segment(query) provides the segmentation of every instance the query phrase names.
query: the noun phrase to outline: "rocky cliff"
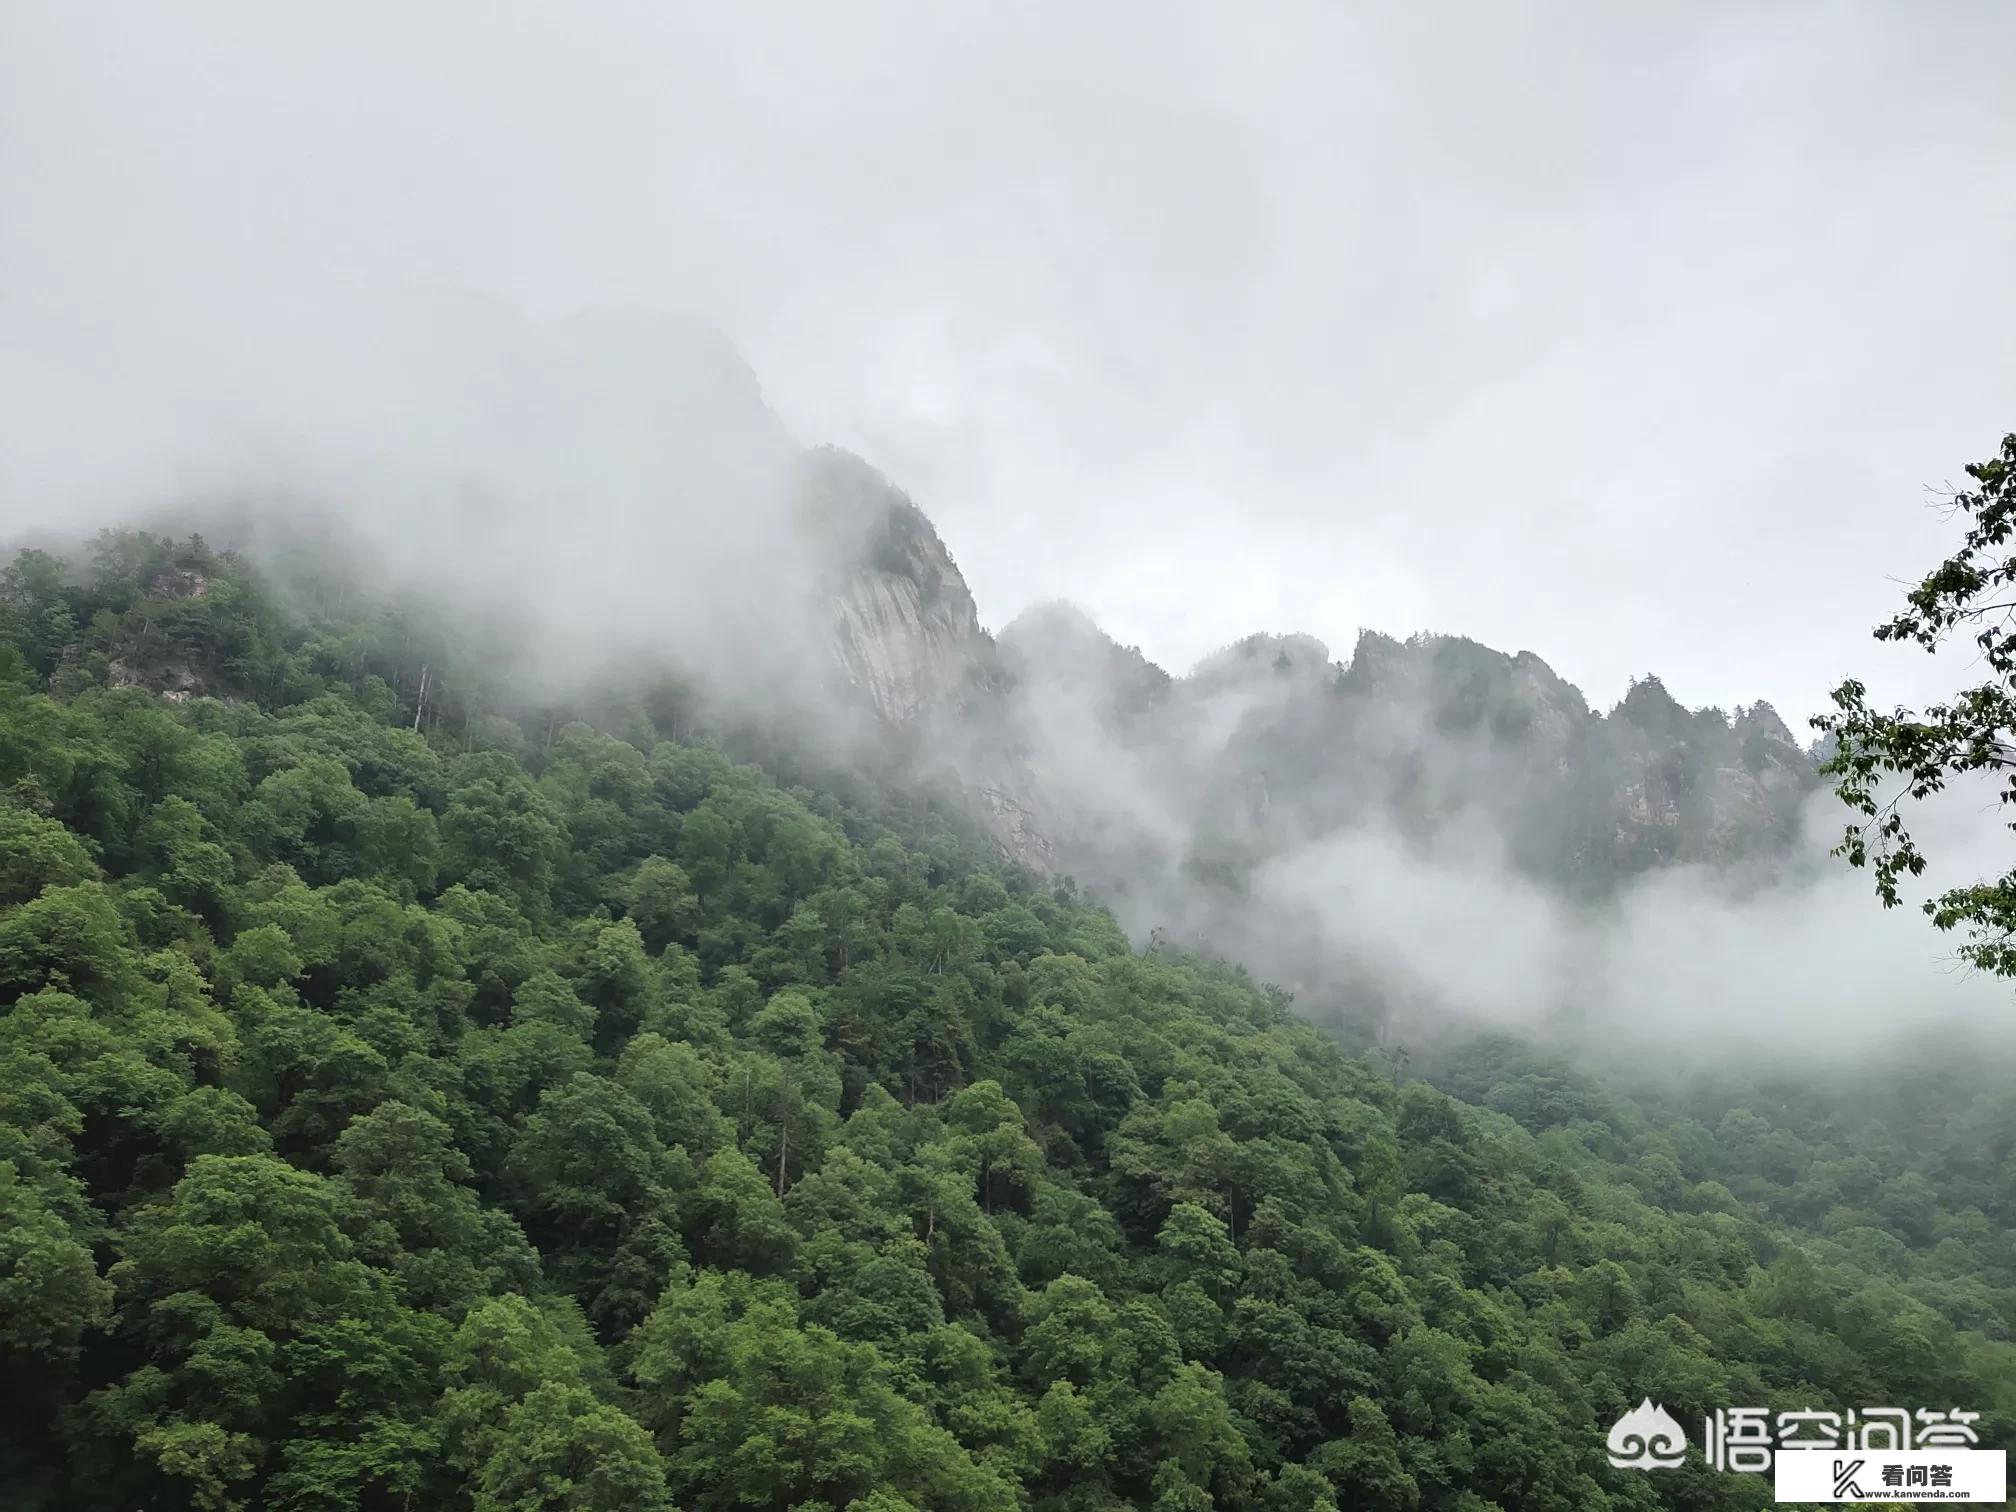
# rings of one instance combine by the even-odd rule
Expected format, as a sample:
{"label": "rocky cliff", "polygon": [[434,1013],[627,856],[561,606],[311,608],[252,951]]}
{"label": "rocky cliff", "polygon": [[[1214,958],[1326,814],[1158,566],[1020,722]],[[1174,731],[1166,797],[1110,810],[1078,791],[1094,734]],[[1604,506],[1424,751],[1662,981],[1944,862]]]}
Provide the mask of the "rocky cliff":
{"label": "rocky cliff", "polygon": [[[538,326],[482,301],[389,316],[380,370],[411,379],[361,412],[367,440],[429,416],[426,447],[391,453],[410,472],[365,470],[359,477],[400,482],[342,504],[430,600],[552,588],[564,605],[532,639],[546,663],[519,680],[566,686],[566,666],[631,644],[662,653],[740,712],[871,744],[954,775],[1008,854],[1091,881],[1197,868],[1228,878],[1310,838],[1376,825],[1418,841],[1469,828],[1489,831],[1521,869],[1566,887],[1599,891],[1617,877],[1667,862],[1745,860],[1782,846],[1812,768],[1769,710],[1689,711],[1648,678],[1602,714],[1531,652],[1507,655],[1459,638],[1364,636],[1343,660],[1310,635],[1252,635],[1174,676],[1069,606],[1046,605],[990,637],[953,555],[922,509],[865,461],[833,448],[802,449],[767,403],[756,375],[720,334],[696,322],[616,311]],[[109,675],[174,692],[202,667],[173,642],[172,595],[201,588],[178,579],[148,589],[169,609]]]}
{"label": "rocky cliff", "polygon": [[1635,683],[1613,709],[1601,713],[1532,651],[1506,654],[1459,637],[1362,635],[1346,660],[1309,635],[1252,635],[1176,677],[1106,635],[1088,615],[1068,604],[1039,605],[989,639],[951,556],[917,507],[856,459],[827,456],[824,492],[865,543],[834,596],[832,655],[848,680],[891,723],[929,731],[954,762],[1005,851],[1029,863],[1098,883],[1187,868],[1227,877],[1318,836],[1375,825],[1422,842],[1459,830],[1485,832],[1519,870],[1572,893],[1596,894],[1649,867],[1688,862],[1722,866],[1770,859],[1790,844],[1801,803],[1816,783],[1812,762],[1770,707],[1687,710],[1652,676]]}
{"label": "rocky cliff", "polygon": [[923,511],[866,463],[842,450],[821,447],[806,458],[803,481],[804,505],[812,529],[832,547],[827,650],[847,684],[886,721],[898,727],[958,714],[999,685],[999,662],[992,639],[981,629],[973,597],[948,550]]}
{"label": "rocky cliff", "polygon": [[[636,651],[664,659],[734,714],[834,735],[831,749],[881,748],[953,773],[1009,855],[1092,882],[1188,869],[1232,879],[1296,843],[1374,825],[1417,841],[1468,828],[1489,831],[1520,868],[1565,887],[1594,891],[1650,865],[1769,857],[1786,842],[1813,767],[1769,709],[1689,711],[1649,677],[1603,714],[1531,652],[1508,655],[1456,637],[1363,635],[1345,659],[1310,635],[1253,634],[1175,676],[1068,605],[1042,605],[990,637],[954,557],[924,512],[872,466],[838,449],[802,449],[767,404],[755,374],[720,334],[693,322],[606,313],[538,327],[487,301],[390,318],[370,371],[403,376],[326,443],[345,490],[334,510],[360,557],[389,565],[377,586],[435,605],[514,606],[491,649],[500,682],[565,695],[580,665]],[[185,696],[207,689],[233,654],[185,635],[180,608],[207,592],[201,561],[163,561],[122,574],[145,604],[102,668],[73,668],[73,675]],[[328,562],[313,488],[281,509],[221,510],[223,537],[260,557]],[[402,644],[425,642],[424,616],[388,632]],[[294,572],[286,590],[315,603],[314,572]],[[311,482],[327,457],[312,449],[301,462]],[[409,680],[418,689],[428,657],[416,650]]]}

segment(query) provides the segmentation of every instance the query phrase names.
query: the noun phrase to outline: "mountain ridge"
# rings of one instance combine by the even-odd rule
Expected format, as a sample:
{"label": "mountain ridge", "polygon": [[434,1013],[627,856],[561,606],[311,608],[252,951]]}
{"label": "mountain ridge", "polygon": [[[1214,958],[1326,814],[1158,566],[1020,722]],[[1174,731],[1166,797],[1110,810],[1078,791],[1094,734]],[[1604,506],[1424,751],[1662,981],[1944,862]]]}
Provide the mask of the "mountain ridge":
{"label": "mountain ridge", "polygon": [[[402,309],[360,335],[364,355],[389,358],[400,382],[332,415],[372,465],[316,474],[347,442],[305,453],[327,517],[358,533],[405,590],[445,612],[486,613],[539,693],[565,694],[583,657],[668,659],[744,717],[833,726],[835,747],[890,745],[954,779],[1005,854],[1041,870],[1111,886],[1188,867],[1238,877],[1294,841],[1377,823],[1416,838],[1485,823],[1531,877],[1589,895],[1656,865],[1742,863],[1783,849],[1813,770],[1774,713],[1686,711],[1654,677],[1602,713],[1534,651],[1502,653],[1460,636],[1360,634],[1346,659],[1306,632],[1254,632],[1174,673],[1112,637],[1079,607],[1038,604],[990,634],[953,552],[925,508],[869,461],[834,446],[801,446],[775,414],[752,367],[705,323],[610,314],[540,326],[478,300],[418,322]],[[255,556],[300,549],[301,511],[283,497],[267,519],[244,509],[222,539],[250,541]],[[165,692],[201,694],[200,669],[161,664]],[[108,675],[147,687],[148,657],[123,656]]]}
{"label": "mountain ridge", "polygon": [[837,592],[834,655],[849,680],[889,723],[930,730],[943,742],[1005,853],[1030,864],[1099,878],[1115,820],[1089,791],[1106,775],[1083,769],[1122,759],[1136,788],[1122,810],[1151,792],[1188,837],[1130,835],[1174,867],[1191,859],[1205,832],[1267,854],[1289,834],[1321,834],[1393,813],[1413,833],[1451,822],[1480,790],[1506,799],[1508,843],[1521,869],[1570,891],[1591,892],[1654,866],[1681,862],[1725,866],[1781,854],[1796,828],[1797,809],[1817,784],[1813,763],[1769,704],[1687,710],[1655,675],[1637,680],[1603,713],[1535,651],[1502,652],[1460,635],[1422,631],[1404,640],[1365,629],[1344,661],[1310,634],[1257,632],[1209,654],[1180,676],[1114,639],[1080,605],[1035,604],[989,636],[949,549],[921,509],[868,463],[849,456],[850,485],[904,522],[907,550],[861,571]]}

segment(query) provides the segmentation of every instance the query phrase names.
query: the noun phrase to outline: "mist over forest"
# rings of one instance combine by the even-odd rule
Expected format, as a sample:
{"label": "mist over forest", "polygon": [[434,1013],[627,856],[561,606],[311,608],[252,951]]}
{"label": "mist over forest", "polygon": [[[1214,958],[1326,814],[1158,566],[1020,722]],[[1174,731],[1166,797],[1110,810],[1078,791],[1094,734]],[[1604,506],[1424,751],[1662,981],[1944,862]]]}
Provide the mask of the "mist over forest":
{"label": "mist over forest", "polygon": [[[1312,635],[1259,630],[1173,675],[1064,602],[1037,604],[1004,627],[983,626],[951,549],[901,486],[850,454],[792,438],[729,340],[697,318],[610,310],[546,325],[472,295],[411,294],[359,303],[316,344],[270,352],[261,393],[213,393],[220,441],[119,458],[124,501],[108,518],[241,550],[288,592],[325,598],[335,571],[481,651],[486,688],[448,691],[470,705],[557,707],[626,678],[684,678],[699,719],[754,725],[848,765],[912,773],[960,792],[1010,857],[1083,882],[1140,944],[1161,937],[1243,961],[1295,993],[1304,1012],[1383,1042],[1476,1025],[1557,1031],[1570,1049],[1830,1061],[1935,1028],[2004,1036],[2006,988],[1961,966],[1946,943],[1905,915],[1870,917],[1866,884],[1826,857],[1845,814],[1815,770],[1814,746],[1767,704],[1692,711],[1650,671],[1603,712],[1530,649],[1509,657],[1442,627],[1374,627],[1335,653]],[[1993,795],[1943,794],[1937,817],[1945,886],[2002,869],[1999,830],[1975,821]],[[89,552],[53,522],[71,509],[115,508],[80,477],[59,485],[66,506],[29,537]]]}
{"label": "mist over forest", "polygon": [[[1116,1512],[1580,1512],[1764,1508],[1793,1422],[1894,1410],[1940,1454],[2016,1447],[2016,679],[2012,303],[2016,122],[2007,93],[1956,85],[2016,40],[2001,9],[1655,7],[1577,19],[1371,7],[1283,12],[1277,33],[1216,7],[929,17],[878,3],[807,13],[356,4],[325,16],[212,0],[105,18],[0,0],[0,1506],[31,1512]],[[1762,1461],[1729,1457],[1711,1425],[1740,1408],[1773,1416]]]}

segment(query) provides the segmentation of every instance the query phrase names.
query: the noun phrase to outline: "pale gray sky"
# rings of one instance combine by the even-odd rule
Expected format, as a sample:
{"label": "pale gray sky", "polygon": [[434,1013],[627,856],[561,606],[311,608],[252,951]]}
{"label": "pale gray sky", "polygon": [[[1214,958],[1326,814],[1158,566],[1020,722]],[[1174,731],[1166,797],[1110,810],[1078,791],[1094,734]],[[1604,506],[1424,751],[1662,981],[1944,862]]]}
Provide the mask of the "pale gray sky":
{"label": "pale gray sky", "polygon": [[2016,96],[2002,84],[2016,17],[2008,3],[1557,5],[911,5],[56,3],[0,1],[0,526],[49,509],[75,479],[176,440],[219,375],[240,386],[355,293],[420,285],[475,289],[544,319],[608,305],[697,310],[737,341],[795,432],[862,450],[932,513],[996,628],[1032,599],[1065,595],[1173,669],[1252,629],[1307,629],[1346,653],[1357,627],[1442,629],[1542,655],[1605,706],[1648,669],[1691,704],[1769,698],[1798,719],[1842,673],[1892,667],[1899,694],[1933,685],[1866,631],[1953,536],[1921,496],[2016,427]]}

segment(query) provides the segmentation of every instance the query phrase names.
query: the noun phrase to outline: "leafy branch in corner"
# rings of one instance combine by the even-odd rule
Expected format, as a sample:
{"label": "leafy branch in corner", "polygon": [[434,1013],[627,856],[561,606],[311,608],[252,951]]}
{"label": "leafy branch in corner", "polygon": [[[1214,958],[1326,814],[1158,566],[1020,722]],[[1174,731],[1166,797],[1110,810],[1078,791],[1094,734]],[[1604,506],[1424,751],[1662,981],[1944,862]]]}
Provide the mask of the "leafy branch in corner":
{"label": "leafy branch in corner", "polygon": [[[1930,652],[1969,631],[1989,676],[1946,703],[1885,713],[1870,707],[1864,682],[1849,678],[1831,693],[1839,712],[1814,718],[1814,727],[1833,738],[1834,750],[1820,771],[1836,779],[1836,794],[1862,818],[1849,824],[1833,854],[1873,870],[1878,894],[1886,908],[1900,904],[1900,879],[1922,875],[1927,859],[1903,823],[1901,807],[1906,795],[1915,802],[1943,789],[1950,778],[1973,772],[2003,772],[2000,802],[2016,805],[2016,591],[2016,557],[2009,544],[2016,531],[2016,432],[2004,437],[1999,454],[1965,469],[1976,487],[1952,494],[1950,509],[1970,522],[1962,546],[1907,594],[1907,608],[1873,632],[1879,641],[1912,641]],[[1948,931],[1964,925],[1971,938],[1959,954],[1981,970],[2016,977],[2016,867],[1996,879],[1950,889],[1920,905],[1936,927]]]}

